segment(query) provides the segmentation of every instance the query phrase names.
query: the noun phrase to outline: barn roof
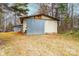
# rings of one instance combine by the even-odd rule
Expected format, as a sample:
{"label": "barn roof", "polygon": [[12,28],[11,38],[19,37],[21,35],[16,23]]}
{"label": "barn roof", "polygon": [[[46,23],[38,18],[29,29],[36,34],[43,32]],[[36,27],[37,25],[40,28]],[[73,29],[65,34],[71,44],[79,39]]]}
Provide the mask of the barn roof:
{"label": "barn roof", "polygon": [[18,27],[18,28],[22,26],[23,25],[16,25],[12,27]]}
{"label": "barn roof", "polygon": [[56,18],[48,15],[43,14],[39,14],[37,15],[25,16],[20,17],[21,23],[22,23],[24,19],[26,19],[37,16],[44,16],[50,18],[54,20],[58,21],[60,20]]}

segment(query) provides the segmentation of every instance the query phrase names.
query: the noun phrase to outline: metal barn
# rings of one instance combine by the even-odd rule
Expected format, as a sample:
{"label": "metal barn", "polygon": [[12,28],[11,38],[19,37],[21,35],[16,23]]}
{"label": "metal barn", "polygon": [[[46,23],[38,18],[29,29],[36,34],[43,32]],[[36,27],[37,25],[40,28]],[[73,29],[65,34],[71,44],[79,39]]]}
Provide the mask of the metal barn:
{"label": "metal barn", "polygon": [[20,18],[21,20],[22,25],[23,25],[22,29],[24,33],[29,34],[40,34],[53,33],[57,33],[58,32],[57,29],[57,24],[59,20],[58,19],[47,15],[41,14],[37,15],[29,16],[25,16]]}

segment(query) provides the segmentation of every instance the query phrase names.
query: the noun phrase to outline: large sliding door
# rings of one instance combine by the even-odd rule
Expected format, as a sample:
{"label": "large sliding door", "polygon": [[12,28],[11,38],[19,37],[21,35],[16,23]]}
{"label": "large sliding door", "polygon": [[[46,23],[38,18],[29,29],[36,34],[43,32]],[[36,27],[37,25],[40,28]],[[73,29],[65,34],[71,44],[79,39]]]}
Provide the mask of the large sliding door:
{"label": "large sliding door", "polygon": [[44,20],[40,20],[28,19],[27,22],[27,34],[44,34],[44,25],[45,21]]}

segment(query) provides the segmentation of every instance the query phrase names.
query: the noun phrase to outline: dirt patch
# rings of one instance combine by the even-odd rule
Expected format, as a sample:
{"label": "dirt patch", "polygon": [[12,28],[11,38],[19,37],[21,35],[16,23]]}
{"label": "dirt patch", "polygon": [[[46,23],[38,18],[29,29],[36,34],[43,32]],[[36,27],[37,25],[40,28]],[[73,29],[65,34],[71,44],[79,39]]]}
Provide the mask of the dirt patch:
{"label": "dirt patch", "polygon": [[7,42],[5,40],[0,39],[0,45],[3,45]]}
{"label": "dirt patch", "polygon": [[24,35],[24,33],[22,32],[16,32],[17,35]]}

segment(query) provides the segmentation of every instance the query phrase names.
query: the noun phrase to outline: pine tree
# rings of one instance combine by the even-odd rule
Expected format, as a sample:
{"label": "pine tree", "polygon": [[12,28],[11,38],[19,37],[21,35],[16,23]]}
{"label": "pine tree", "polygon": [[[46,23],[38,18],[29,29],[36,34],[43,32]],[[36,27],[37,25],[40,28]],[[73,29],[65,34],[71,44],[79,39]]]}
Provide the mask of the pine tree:
{"label": "pine tree", "polygon": [[15,26],[16,24],[16,15],[27,15],[29,10],[28,11],[27,5],[29,4],[25,3],[16,3],[11,6],[11,7],[15,13]]}

